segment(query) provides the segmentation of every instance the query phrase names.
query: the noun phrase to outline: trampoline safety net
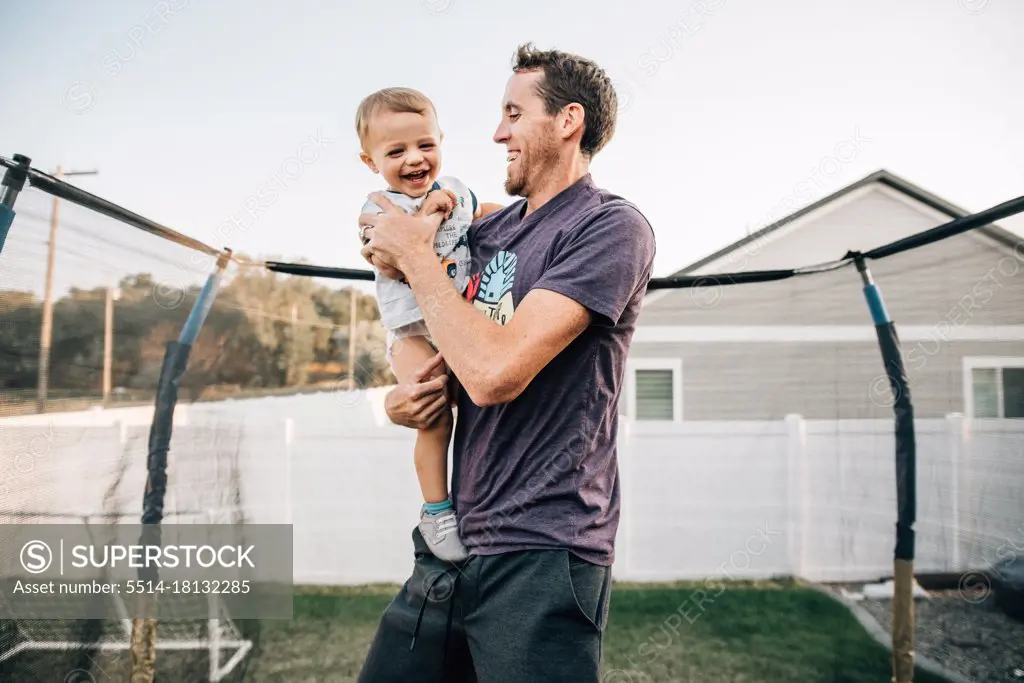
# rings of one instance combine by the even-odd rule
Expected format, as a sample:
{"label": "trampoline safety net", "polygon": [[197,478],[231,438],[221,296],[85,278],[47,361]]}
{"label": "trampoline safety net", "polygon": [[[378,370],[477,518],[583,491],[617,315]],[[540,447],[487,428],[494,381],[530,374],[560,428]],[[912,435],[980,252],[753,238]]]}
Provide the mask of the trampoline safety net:
{"label": "trampoline safety net", "polygon": [[[1024,241],[997,222],[1024,209],[1024,197],[970,216],[918,191],[905,202],[892,200],[894,180],[885,191],[863,193],[873,216],[888,215],[900,226],[861,224],[861,204],[852,201],[806,228],[806,249],[795,249],[769,225],[719,257],[650,284],[622,383],[618,434],[623,503],[616,576],[622,580],[799,577],[860,603],[893,636],[897,670],[918,656],[953,662],[968,647],[1008,660],[999,590],[1024,546]],[[150,510],[154,467],[167,475],[157,521],[163,524],[260,523],[293,525],[296,584],[343,585],[400,582],[408,568],[408,538],[419,504],[409,432],[387,424],[381,398],[394,379],[384,355],[384,333],[365,273],[212,250],[48,181],[40,175],[24,183],[0,257],[0,524],[137,524]],[[289,680],[352,680],[369,641],[339,642],[327,627],[236,619],[225,605],[216,619],[159,618],[155,643],[156,681],[262,681],[261,672],[286,672]],[[125,681],[132,673],[132,623],[114,596],[107,619],[0,621],[0,681]],[[154,428],[170,383],[176,390],[165,460],[154,465]],[[735,567],[735,550],[755,529],[765,529],[766,549]],[[161,382],[169,352],[188,340],[187,363],[174,383]],[[367,552],[345,554],[322,539],[342,537]],[[20,549],[0,546],[0,567]],[[906,610],[910,590],[930,593]],[[55,195],[61,196],[56,230],[51,229]],[[857,236],[836,253],[837,234]],[[961,624],[957,637],[943,637],[952,622]]]}

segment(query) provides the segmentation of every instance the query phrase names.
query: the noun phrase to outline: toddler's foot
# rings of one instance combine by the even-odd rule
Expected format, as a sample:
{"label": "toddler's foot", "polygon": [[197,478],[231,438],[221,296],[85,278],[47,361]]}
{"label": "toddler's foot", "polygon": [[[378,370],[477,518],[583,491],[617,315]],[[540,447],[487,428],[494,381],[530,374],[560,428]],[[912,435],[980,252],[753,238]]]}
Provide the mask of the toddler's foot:
{"label": "toddler's foot", "polygon": [[422,536],[433,554],[440,559],[451,562],[461,562],[467,559],[469,555],[459,536],[455,509],[449,508],[433,515],[424,507],[421,513],[421,518],[418,526]]}

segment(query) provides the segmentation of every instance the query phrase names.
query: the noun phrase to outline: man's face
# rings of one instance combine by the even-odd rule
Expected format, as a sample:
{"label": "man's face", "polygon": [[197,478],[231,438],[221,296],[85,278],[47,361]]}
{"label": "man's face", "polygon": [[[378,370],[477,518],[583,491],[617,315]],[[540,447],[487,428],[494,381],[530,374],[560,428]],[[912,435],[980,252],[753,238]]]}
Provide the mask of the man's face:
{"label": "man's face", "polygon": [[505,145],[508,153],[507,177],[504,188],[509,195],[527,197],[539,188],[543,174],[556,163],[558,158],[559,142],[556,134],[554,118],[546,114],[543,101],[536,92],[536,85],[543,77],[543,71],[515,73],[509,80],[504,95],[502,120],[493,138],[495,142]]}
{"label": "man's face", "polygon": [[370,125],[366,151],[361,156],[364,162],[373,170],[382,174],[389,187],[412,197],[420,197],[427,193],[440,171],[441,164],[440,141],[441,136],[435,119],[431,113],[423,115],[415,113],[382,111],[374,115]]}

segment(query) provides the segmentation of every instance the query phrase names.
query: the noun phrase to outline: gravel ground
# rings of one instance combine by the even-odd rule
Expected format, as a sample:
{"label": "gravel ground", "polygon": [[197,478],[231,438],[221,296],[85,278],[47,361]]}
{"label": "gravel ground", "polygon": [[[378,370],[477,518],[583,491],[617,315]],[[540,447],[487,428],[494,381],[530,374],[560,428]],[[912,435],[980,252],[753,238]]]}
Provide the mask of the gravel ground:
{"label": "gravel ground", "polygon": [[[1024,683],[1024,625],[1001,612],[991,596],[971,603],[955,591],[931,592],[931,599],[922,598],[915,600],[916,626],[916,651],[976,683]],[[857,602],[891,634],[891,600],[865,600]]]}

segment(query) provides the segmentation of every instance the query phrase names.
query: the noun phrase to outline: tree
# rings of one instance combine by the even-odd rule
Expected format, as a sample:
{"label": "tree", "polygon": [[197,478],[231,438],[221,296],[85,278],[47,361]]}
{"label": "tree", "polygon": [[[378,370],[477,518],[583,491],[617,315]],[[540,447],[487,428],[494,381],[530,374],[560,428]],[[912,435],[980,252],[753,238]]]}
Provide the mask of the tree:
{"label": "tree", "polygon": [[[347,369],[351,296],[357,296],[357,379],[362,387],[394,380],[383,355],[384,333],[374,298],[349,287],[331,288],[306,277],[281,275],[262,269],[246,268],[226,278],[191,350],[188,367],[180,384],[190,398],[199,398],[210,386],[229,385],[244,388],[276,388],[307,384],[311,362],[339,364]],[[120,296],[114,308],[112,363],[112,385],[147,391],[156,389],[167,343],[177,338],[201,291],[195,284],[183,290],[170,289],[147,272],[124,276],[119,282]],[[55,303],[50,362],[50,386],[56,391],[99,395],[102,383],[106,288],[72,289]],[[37,384],[41,304],[30,292],[0,291],[0,387],[27,396]]]}

